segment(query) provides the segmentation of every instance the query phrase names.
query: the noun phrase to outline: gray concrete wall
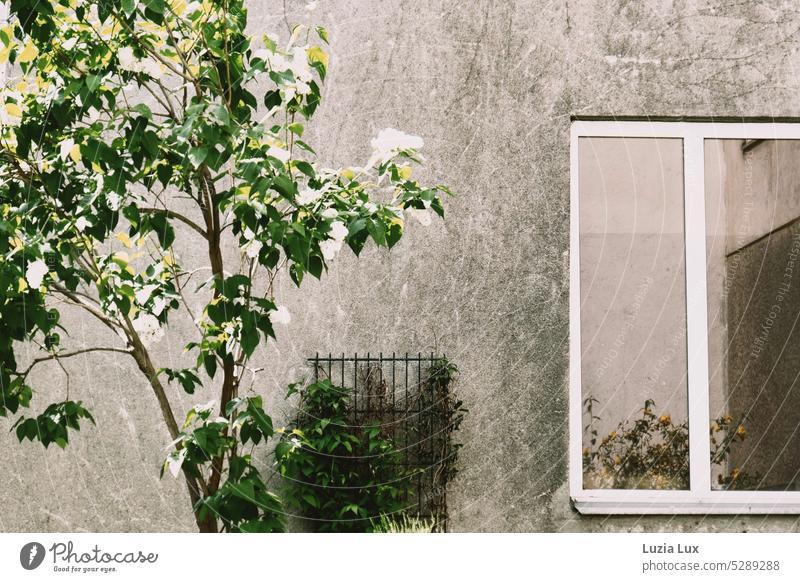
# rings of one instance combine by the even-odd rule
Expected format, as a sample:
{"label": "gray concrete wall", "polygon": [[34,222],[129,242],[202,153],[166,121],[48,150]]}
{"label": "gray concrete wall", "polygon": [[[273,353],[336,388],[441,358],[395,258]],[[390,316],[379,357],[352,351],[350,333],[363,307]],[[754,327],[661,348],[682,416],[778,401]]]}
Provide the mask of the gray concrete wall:
{"label": "gray concrete wall", "polygon": [[[330,164],[366,161],[370,136],[383,127],[394,126],[426,138],[427,176],[450,185],[460,196],[447,202],[448,221],[412,230],[392,253],[368,250],[359,262],[343,255],[324,283],[311,282],[300,295],[284,282],[277,292],[296,317],[289,328],[279,330],[279,342],[258,355],[267,370],[254,388],[268,396],[275,411],[282,405],[283,384],[296,376],[303,357],[319,349],[351,352],[434,349],[448,353],[462,368],[460,391],[471,412],[463,428],[463,468],[450,496],[453,529],[465,531],[798,530],[796,517],[665,517],[585,518],[570,510],[567,485],[568,245],[569,198],[568,115],[591,114],[800,115],[796,68],[800,13],[784,2],[736,2],[717,7],[682,1],[612,2],[515,0],[321,0],[317,15],[330,30],[333,45],[330,79],[310,140]],[[67,451],[42,451],[31,445],[19,446],[3,431],[5,485],[0,492],[1,530],[191,531],[193,525],[181,484],[156,478],[167,437],[150,391],[127,363],[89,357],[72,365],[71,396],[84,399],[97,415],[98,427],[82,433]],[[253,2],[253,29],[278,30],[284,26],[281,1]],[[40,402],[66,389],[54,368],[39,378]],[[180,340],[173,339],[161,365],[180,357]],[[289,0],[289,20],[303,17],[301,3]],[[102,332],[87,326],[76,331],[78,341]],[[173,391],[176,408],[187,408],[191,400]],[[178,251],[191,255],[193,242],[185,236]]]}

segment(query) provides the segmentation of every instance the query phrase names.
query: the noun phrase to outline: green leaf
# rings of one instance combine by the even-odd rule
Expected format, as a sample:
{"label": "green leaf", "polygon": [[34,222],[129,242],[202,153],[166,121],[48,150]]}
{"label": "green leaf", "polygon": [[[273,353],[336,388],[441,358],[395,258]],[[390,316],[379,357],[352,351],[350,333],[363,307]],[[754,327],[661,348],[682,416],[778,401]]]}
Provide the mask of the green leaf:
{"label": "green leaf", "polygon": [[316,153],[314,149],[305,142],[301,140],[295,140],[294,145],[301,149],[302,149],[312,154],[316,155]]}
{"label": "green leaf", "polygon": [[102,81],[102,77],[99,75],[88,75],[86,78],[86,86],[90,93],[95,92],[100,85]]}
{"label": "green leaf", "polygon": [[384,224],[382,222],[374,220],[369,220],[366,225],[368,231],[374,242],[380,246],[386,246],[386,233]]}
{"label": "green leaf", "polygon": [[253,326],[242,330],[241,339],[241,343],[245,356],[249,358],[253,353],[258,345],[260,338],[257,327]]}
{"label": "green leaf", "polygon": [[193,394],[196,387],[202,384],[201,380],[195,373],[188,369],[180,370],[175,370],[167,368],[164,368],[158,371],[159,374],[163,373],[167,375],[169,383],[177,379],[187,394]]}
{"label": "green leaf", "polygon": [[153,115],[152,111],[145,103],[139,103],[130,108],[134,111],[138,113],[145,118],[150,121],[153,119]]}
{"label": "green leaf", "polygon": [[157,176],[162,185],[162,186],[166,187],[169,183],[173,175],[173,166],[168,163],[164,163],[158,165],[156,169]]}
{"label": "green leaf", "polygon": [[208,109],[208,111],[212,118],[220,124],[226,126],[230,124],[231,120],[227,107],[220,104],[216,104]]}
{"label": "green leaf", "polygon": [[191,163],[196,168],[203,164],[207,157],[208,157],[209,151],[206,147],[197,147],[195,148],[191,148],[188,155]]}
{"label": "green leaf", "polygon": [[237,484],[230,483],[230,489],[234,495],[246,501],[253,502],[255,499],[255,491],[253,483],[248,481],[244,481]]}
{"label": "green leaf", "polygon": [[132,15],[136,8],[136,0],[121,0],[121,6],[126,16],[129,17]]}
{"label": "green leaf", "polygon": [[209,377],[213,379],[215,375],[217,368],[217,364],[216,357],[212,354],[208,353],[204,354],[203,365]]}
{"label": "green leaf", "polygon": [[173,226],[169,222],[165,213],[157,213],[149,216],[149,223],[152,229],[156,234],[162,249],[168,250],[172,245],[175,239],[175,234]]}
{"label": "green leaf", "polygon": [[290,277],[297,287],[300,287],[304,276],[304,270],[300,264],[296,263],[290,264],[289,271]]}
{"label": "green leaf", "polygon": [[284,459],[293,448],[293,446],[290,442],[282,441],[276,445],[274,453],[277,459],[280,460]]}
{"label": "green leaf", "polygon": [[107,2],[97,2],[97,8],[98,18],[101,23],[103,23],[111,16],[112,12],[112,5]]}
{"label": "green leaf", "polygon": [[248,407],[257,426],[265,438],[271,437],[274,433],[272,419],[268,416],[260,405],[251,400]]}
{"label": "green leaf", "polygon": [[393,223],[390,227],[386,237],[387,246],[390,248],[392,247],[401,239],[403,231],[401,224]]}
{"label": "green leaf", "polygon": [[293,200],[297,193],[296,184],[288,177],[284,175],[278,175],[273,181],[272,188],[285,197]]}
{"label": "green leaf", "polygon": [[196,443],[201,449],[206,450],[208,443],[207,435],[204,429],[197,429],[192,435]]}
{"label": "green leaf", "polygon": [[293,166],[312,179],[316,177],[316,174],[312,165],[307,162],[300,160],[295,160],[291,162]]}
{"label": "green leaf", "polygon": [[268,110],[281,106],[282,100],[280,94],[280,92],[276,90],[266,92],[264,99],[264,103]]}
{"label": "green leaf", "polygon": [[307,268],[308,266],[308,272],[313,276],[320,280],[324,265],[322,260],[320,256],[315,255],[311,255],[309,258]]}

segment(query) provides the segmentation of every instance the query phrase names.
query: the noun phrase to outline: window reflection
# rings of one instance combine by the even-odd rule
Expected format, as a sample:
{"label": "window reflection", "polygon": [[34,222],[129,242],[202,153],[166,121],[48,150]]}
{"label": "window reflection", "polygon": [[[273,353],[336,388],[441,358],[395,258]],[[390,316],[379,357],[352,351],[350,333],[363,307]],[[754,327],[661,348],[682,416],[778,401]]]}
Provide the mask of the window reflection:
{"label": "window reflection", "polygon": [[683,489],[689,488],[685,278],[683,147],[681,139],[607,138],[579,138],[579,189],[582,395],[584,400],[583,433],[584,488]]}
{"label": "window reflection", "polygon": [[716,489],[797,490],[800,467],[800,389],[797,384],[800,367],[800,192],[800,142],[791,140],[705,140],[705,177],[707,232],[710,411],[711,415],[712,487]]}

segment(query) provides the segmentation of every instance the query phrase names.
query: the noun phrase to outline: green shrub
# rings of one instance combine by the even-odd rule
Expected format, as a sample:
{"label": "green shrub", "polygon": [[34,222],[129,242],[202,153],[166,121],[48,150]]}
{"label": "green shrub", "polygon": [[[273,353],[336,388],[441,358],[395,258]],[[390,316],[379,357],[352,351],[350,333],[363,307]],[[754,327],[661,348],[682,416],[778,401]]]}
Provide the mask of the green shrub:
{"label": "green shrub", "polygon": [[299,393],[299,411],[295,420],[283,433],[275,452],[279,471],[285,482],[283,499],[286,506],[308,520],[313,531],[331,531],[368,532],[376,529],[373,520],[382,515],[401,513],[411,502],[413,472],[400,465],[402,458],[379,420],[360,426],[353,424],[347,411],[352,390],[334,385],[325,378],[300,389],[297,384],[289,386],[288,397]]}

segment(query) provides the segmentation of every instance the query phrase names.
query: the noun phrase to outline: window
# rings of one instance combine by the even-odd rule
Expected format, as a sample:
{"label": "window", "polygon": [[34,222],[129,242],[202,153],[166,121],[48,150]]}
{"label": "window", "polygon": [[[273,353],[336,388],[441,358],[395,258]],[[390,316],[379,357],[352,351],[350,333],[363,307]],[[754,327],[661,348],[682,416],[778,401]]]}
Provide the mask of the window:
{"label": "window", "polygon": [[581,513],[800,513],[800,120],[605,120],[584,118],[573,120],[571,134],[570,455],[570,494]]}

